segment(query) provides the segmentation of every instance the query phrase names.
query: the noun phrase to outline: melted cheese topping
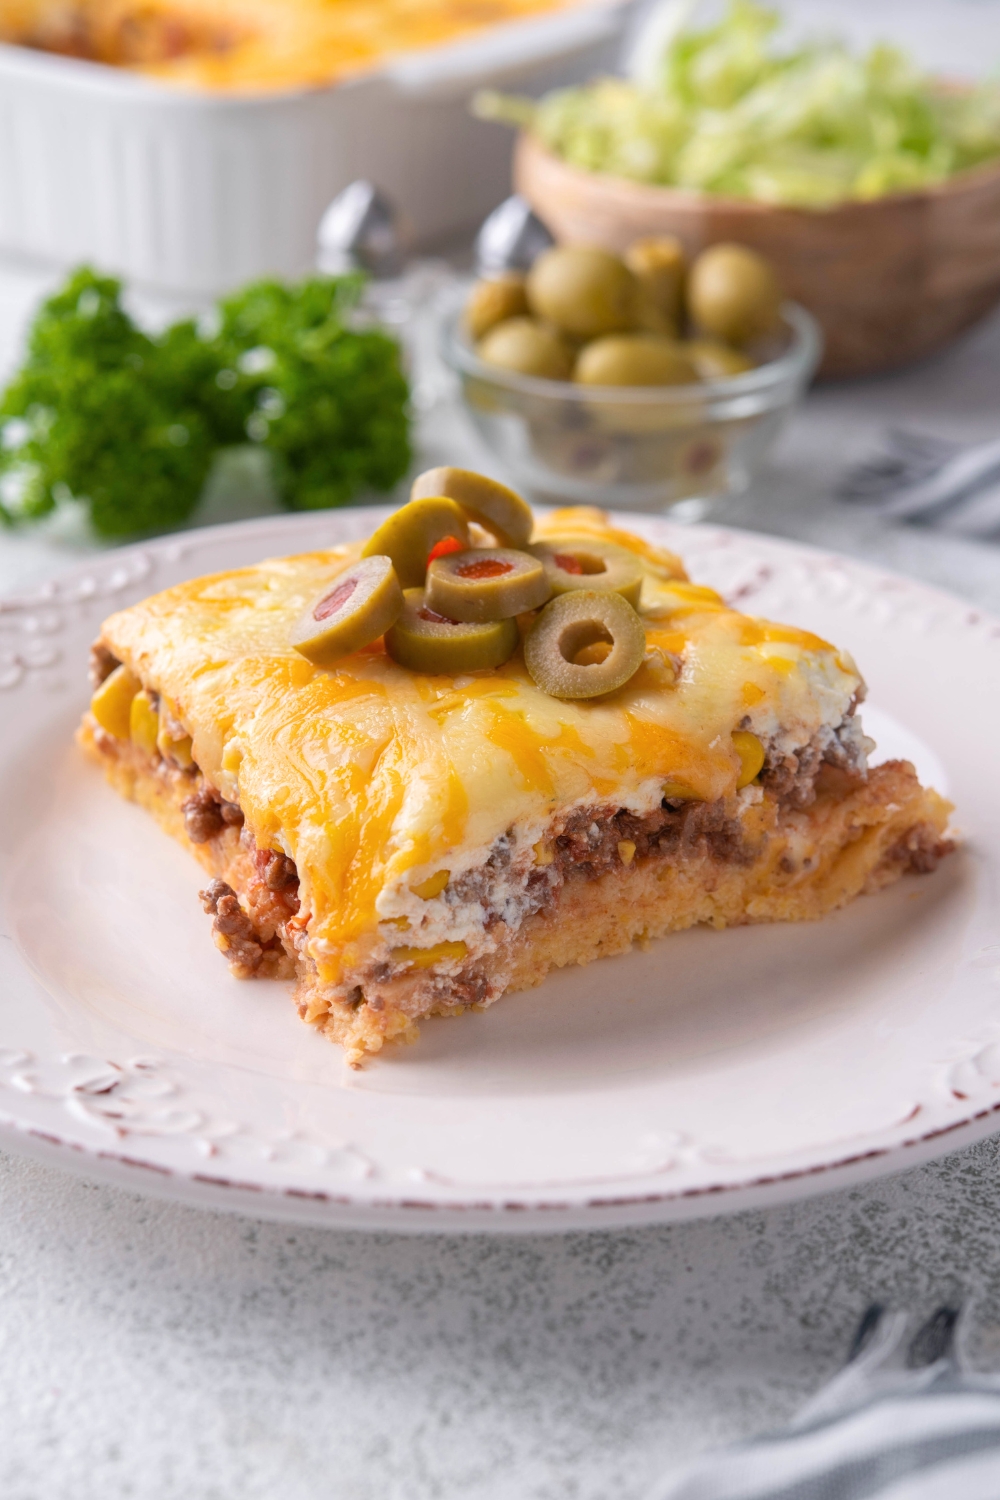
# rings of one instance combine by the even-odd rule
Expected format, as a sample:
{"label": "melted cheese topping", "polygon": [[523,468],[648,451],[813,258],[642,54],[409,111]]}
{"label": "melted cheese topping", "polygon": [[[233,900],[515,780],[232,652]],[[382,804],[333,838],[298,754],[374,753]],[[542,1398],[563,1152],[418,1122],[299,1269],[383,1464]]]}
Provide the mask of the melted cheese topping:
{"label": "melted cheese topping", "polygon": [[166,81],[202,89],[265,92],[324,85],[371,68],[388,56],[448,43],[491,26],[558,9],[573,0],[6,0],[0,20],[0,39],[142,71]]}
{"label": "melted cheese topping", "polygon": [[690,583],[676,558],[608,525],[594,512],[564,511],[539,526],[539,535],[593,535],[626,545],[643,559],[647,660],[627,685],[603,700],[566,702],[545,695],[528,677],[519,651],[504,667],[459,677],[421,675],[395,665],[378,642],[327,670],[311,665],[287,643],[292,624],[358,554],[360,544],[285,558],[184,583],[108,619],[102,638],[147,686],[155,688],[192,737],[195,761],[224,796],[239,802],[257,843],[290,854],[299,870],[303,911],[311,913],[310,948],[324,979],[333,983],[371,951],[380,917],[401,909],[391,898],[446,868],[452,872],[483,862],[492,842],[513,827],[534,838],[557,810],[595,804],[644,812],[659,805],[666,786],[709,801],[734,791],[741,764],[730,735],[743,726],[784,750],[804,746],[822,726],[838,725],[861,681],[850,659],[810,633],[753,619],[729,608],[716,592]]}

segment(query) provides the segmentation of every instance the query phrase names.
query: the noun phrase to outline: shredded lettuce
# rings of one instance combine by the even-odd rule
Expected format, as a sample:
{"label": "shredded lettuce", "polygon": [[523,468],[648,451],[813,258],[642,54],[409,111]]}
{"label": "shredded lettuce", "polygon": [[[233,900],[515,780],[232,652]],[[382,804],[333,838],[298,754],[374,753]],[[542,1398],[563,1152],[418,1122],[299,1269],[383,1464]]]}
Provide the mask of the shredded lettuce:
{"label": "shredded lettuce", "polygon": [[652,24],[628,78],[601,78],[585,86],[554,91],[538,102],[488,93],[477,96],[476,113],[530,128],[556,155],[585,170],[710,193],[820,209],[844,201],[921,188],[1000,155],[1000,85],[986,82],[963,90],[947,89],[921,73],[899,49],[883,44],[858,57],[840,40],[816,40],[794,45],[780,42],[780,15],[749,0],[731,0],[719,24],[702,29],[681,29],[668,36]]}

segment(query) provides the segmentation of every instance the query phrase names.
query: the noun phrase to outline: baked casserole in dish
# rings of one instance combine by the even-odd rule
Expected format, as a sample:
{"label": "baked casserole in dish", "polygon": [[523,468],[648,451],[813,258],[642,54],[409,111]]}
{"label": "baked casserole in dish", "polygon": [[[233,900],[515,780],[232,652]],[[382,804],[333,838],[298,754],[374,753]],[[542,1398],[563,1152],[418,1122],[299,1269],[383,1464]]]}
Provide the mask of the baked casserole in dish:
{"label": "baked casserole in dish", "polygon": [[375,182],[411,226],[416,245],[471,229],[510,189],[510,142],[487,123],[469,118],[468,98],[476,88],[501,84],[534,93],[614,68],[632,0],[364,0],[147,0],[5,0],[0,5],[0,136],[12,146],[0,154],[0,250],[59,267],[89,262],[147,285],[213,297],[261,276],[299,277],[315,265],[318,227],[330,201],[354,180]]}
{"label": "baked casserole in dish", "polygon": [[565,8],[569,0],[7,0],[0,13],[0,40],[42,50],[142,72],[168,82],[216,91],[273,91],[325,85],[374,66],[386,57],[452,42],[492,26]]}

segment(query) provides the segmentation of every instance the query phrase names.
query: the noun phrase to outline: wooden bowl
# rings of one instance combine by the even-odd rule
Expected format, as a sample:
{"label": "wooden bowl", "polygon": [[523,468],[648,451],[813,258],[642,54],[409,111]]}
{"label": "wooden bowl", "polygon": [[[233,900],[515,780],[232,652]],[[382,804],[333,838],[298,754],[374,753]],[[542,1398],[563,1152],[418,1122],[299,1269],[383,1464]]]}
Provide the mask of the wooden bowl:
{"label": "wooden bowl", "polygon": [[1000,163],[973,169],[929,189],[819,210],[780,207],[644,184],[570,167],[528,134],[521,134],[515,154],[513,183],[560,242],[591,243],[619,252],[639,236],[662,233],[678,235],[690,256],[718,241],[737,241],[759,250],[773,263],[786,295],[810,309],[823,329],[827,347],[819,373],[829,376],[855,376],[899,367],[941,348],[1000,302]]}

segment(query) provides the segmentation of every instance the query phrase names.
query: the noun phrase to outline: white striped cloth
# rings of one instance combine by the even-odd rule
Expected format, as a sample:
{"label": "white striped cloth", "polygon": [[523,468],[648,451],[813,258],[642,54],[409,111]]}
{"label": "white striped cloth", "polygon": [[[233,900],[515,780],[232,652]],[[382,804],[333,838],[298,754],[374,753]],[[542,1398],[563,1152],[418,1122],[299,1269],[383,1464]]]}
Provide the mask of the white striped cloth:
{"label": "white striped cloth", "polygon": [[873,1308],[862,1326],[862,1350],[798,1415],[787,1429],[697,1460],[658,1485],[649,1500],[1000,1500],[1000,1377],[964,1374],[950,1352],[956,1316],[944,1308],[906,1344],[907,1314],[885,1315]]}

